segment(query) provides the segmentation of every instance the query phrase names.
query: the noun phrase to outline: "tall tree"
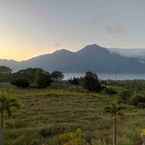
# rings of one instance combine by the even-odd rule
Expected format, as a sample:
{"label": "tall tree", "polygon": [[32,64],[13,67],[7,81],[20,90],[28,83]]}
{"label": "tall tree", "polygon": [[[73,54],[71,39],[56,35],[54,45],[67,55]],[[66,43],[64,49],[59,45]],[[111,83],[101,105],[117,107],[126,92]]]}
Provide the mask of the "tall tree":
{"label": "tall tree", "polygon": [[121,113],[122,109],[124,109],[124,106],[119,105],[121,104],[115,103],[113,104],[112,104],[109,106],[105,107],[105,112],[111,114],[112,117],[113,127],[112,137],[113,145],[117,145],[117,136],[118,124],[117,123],[118,117],[122,115],[122,111]]}
{"label": "tall tree", "polygon": [[99,81],[97,74],[90,72],[86,72],[85,77],[83,79],[83,84],[84,88],[90,91],[94,91],[95,92],[100,91],[102,87],[101,88],[101,83]]}

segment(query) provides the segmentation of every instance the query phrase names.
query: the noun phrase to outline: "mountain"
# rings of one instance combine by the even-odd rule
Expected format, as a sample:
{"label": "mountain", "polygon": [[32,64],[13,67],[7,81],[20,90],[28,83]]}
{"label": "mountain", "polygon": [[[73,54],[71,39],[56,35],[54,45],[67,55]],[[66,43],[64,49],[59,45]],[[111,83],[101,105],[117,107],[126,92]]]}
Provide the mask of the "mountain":
{"label": "mountain", "polygon": [[5,65],[15,69],[13,70],[16,70],[31,67],[39,67],[49,71],[58,70],[62,71],[63,72],[83,72],[90,71],[108,73],[145,73],[145,64],[144,60],[137,57],[130,56],[124,56],[119,53],[112,51],[112,49],[108,49],[94,44],[93,45],[89,45],[80,50],[76,52],[73,52],[66,50],[63,49],[59,51],[57,51],[51,54],[47,54],[35,57],[25,61],[18,62],[10,60],[0,60],[0,65]]}

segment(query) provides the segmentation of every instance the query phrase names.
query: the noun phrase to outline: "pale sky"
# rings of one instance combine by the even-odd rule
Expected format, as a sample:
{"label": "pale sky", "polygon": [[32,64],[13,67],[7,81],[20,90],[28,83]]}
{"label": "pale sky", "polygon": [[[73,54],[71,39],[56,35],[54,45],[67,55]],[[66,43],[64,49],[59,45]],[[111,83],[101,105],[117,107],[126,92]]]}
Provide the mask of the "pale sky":
{"label": "pale sky", "polygon": [[62,49],[68,49],[74,51],[78,50],[86,45],[95,43],[106,47],[125,48],[145,48],[145,0],[0,0],[0,58],[5,58],[12,59],[21,60],[32,57],[40,54],[47,53],[57,50]]}

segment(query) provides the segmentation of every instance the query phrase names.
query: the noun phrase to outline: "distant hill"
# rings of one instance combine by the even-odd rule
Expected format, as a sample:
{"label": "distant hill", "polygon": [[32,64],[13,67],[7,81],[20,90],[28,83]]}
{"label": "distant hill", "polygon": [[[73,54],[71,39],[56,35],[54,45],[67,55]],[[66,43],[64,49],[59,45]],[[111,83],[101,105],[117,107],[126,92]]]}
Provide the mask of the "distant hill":
{"label": "distant hill", "polygon": [[72,52],[67,50],[63,50],[57,51],[51,54],[47,54],[35,57],[31,59],[24,61],[18,62],[10,60],[0,60],[0,65],[5,65],[10,67],[16,70],[24,68],[33,67],[39,67],[49,71],[58,70],[65,72],[81,72],[90,71],[108,73],[145,73],[145,64],[144,60],[139,58],[139,57],[121,55],[120,52],[115,52],[114,50],[105,48],[94,44],[93,45],[89,45],[80,50],[76,52]]}

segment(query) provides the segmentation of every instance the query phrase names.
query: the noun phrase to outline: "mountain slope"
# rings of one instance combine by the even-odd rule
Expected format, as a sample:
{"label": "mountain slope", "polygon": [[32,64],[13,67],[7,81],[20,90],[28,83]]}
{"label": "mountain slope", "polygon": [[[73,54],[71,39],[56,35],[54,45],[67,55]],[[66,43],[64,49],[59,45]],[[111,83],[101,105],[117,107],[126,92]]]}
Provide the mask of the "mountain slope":
{"label": "mountain slope", "polygon": [[131,57],[121,56],[121,55],[109,50],[109,49],[93,44],[94,45],[89,45],[79,51],[75,52],[71,52],[67,50],[63,50],[57,51],[51,54],[42,55],[37,57],[35,57],[26,61],[19,62],[12,61],[5,63],[1,62],[0,60],[0,65],[4,65],[9,66],[16,69],[21,69],[31,67],[39,67],[49,71],[58,70],[65,72],[80,72],[91,71],[107,73],[145,73],[145,63],[139,59],[135,57]]}

